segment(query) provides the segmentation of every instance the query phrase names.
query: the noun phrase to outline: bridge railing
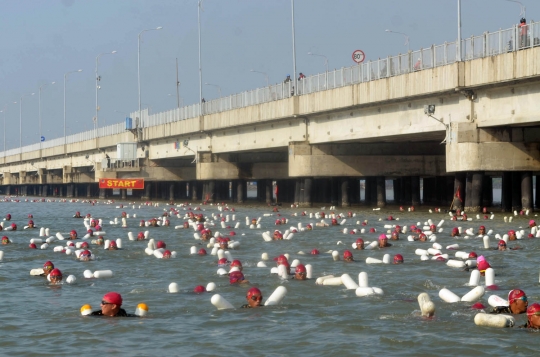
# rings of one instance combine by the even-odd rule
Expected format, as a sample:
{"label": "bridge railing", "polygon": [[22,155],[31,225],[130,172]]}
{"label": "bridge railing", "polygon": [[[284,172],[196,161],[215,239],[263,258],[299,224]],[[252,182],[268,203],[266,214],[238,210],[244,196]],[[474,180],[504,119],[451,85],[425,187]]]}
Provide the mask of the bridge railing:
{"label": "bridge railing", "polygon": [[[297,88],[294,88],[294,81],[286,82],[255,89],[208,101],[149,115],[147,108],[140,114],[144,127],[165,124],[209,114],[280,100],[295,95],[302,95],[374,80],[410,73],[416,71],[452,64],[458,61],[458,43],[454,41],[384,58],[366,62],[356,65],[308,76],[298,81]],[[540,46],[540,22],[532,22],[523,28],[517,25],[510,28],[493,32],[486,32],[478,36],[472,36],[461,41],[462,60],[471,60],[506,53],[536,46]],[[119,123],[80,133],[47,141],[41,143],[41,148],[48,148],[66,143],[73,143],[121,133],[125,131],[125,122]],[[13,148],[0,154],[4,157],[21,153],[21,148]],[[36,150],[36,144],[21,147],[23,153]],[[135,111],[131,117],[140,116]]]}

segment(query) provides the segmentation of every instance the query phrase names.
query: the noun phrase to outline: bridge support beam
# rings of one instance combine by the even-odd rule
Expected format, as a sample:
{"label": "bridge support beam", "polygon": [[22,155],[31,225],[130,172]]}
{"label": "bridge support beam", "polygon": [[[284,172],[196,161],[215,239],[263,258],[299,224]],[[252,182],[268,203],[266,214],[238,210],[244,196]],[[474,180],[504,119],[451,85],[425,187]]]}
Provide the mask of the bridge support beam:
{"label": "bridge support beam", "polygon": [[349,179],[346,177],[342,177],[341,180],[340,190],[341,194],[341,206],[344,207],[348,207],[350,206],[349,193]]}
{"label": "bridge support beam", "polygon": [[511,192],[512,198],[512,206],[511,210],[514,211],[520,211],[522,207],[521,198],[521,173],[519,172],[514,172],[516,171],[512,172],[512,194]]}
{"label": "bridge support beam", "polygon": [[533,197],[532,172],[526,171],[521,173],[521,201],[523,210],[533,210]]}
{"label": "bridge support beam", "polygon": [[[463,210],[464,205],[467,194],[466,187],[466,173],[459,172],[455,174],[454,181],[454,189],[453,187],[454,196],[453,203],[451,209],[454,210]],[[457,196],[459,191],[459,197]]]}
{"label": "bridge support beam", "polygon": [[377,207],[382,208],[386,207],[386,186],[385,177],[383,176],[379,176],[376,178],[376,182],[377,202]]}
{"label": "bridge support beam", "polygon": [[507,171],[502,173],[501,196],[501,202],[502,212],[512,212],[512,172]]}
{"label": "bridge support beam", "polygon": [[493,205],[493,180],[491,176],[485,176],[483,182],[482,204],[483,207],[492,207]]}
{"label": "bridge support beam", "polygon": [[73,186],[75,185],[71,184],[68,184],[67,187],[66,197],[68,198],[72,198],[74,196],[73,193],[74,188]]}
{"label": "bridge support beam", "polygon": [[421,202],[420,195],[420,177],[418,176],[411,176],[411,205],[414,206],[420,206]]}

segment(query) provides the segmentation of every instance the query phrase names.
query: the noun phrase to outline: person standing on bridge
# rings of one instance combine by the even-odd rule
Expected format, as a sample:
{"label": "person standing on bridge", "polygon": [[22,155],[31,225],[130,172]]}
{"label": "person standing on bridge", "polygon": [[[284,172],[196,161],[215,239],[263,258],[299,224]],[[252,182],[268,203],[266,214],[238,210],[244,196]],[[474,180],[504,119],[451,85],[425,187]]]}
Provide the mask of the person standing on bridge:
{"label": "person standing on bridge", "polygon": [[527,38],[528,26],[525,18],[521,18],[519,26],[520,42],[520,48],[525,48],[527,45]]}

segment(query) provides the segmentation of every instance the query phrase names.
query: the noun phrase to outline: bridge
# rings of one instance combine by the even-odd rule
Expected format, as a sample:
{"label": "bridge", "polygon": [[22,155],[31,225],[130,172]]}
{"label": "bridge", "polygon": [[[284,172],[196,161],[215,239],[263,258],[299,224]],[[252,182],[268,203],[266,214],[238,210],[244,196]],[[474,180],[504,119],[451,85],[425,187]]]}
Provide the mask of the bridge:
{"label": "bridge", "polygon": [[[453,203],[454,207],[474,211],[492,204],[493,177],[502,177],[502,205],[504,210],[534,208],[533,178],[540,170],[540,23],[529,23],[526,34],[516,27],[462,40],[462,60],[457,59],[455,42],[410,52],[231,96],[151,115],[146,111],[130,113],[134,120],[2,152],[0,156],[1,186],[6,194],[71,197],[109,197],[112,190],[97,188],[100,179],[145,178],[145,188],[141,191],[120,190],[121,197],[126,198],[128,193],[140,198],[183,199],[242,202],[246,200],[247,182],[257,181],[257,200],[271,204],[276,181],[279,201],[309,206],[316,202],[347,206],[360,203],[360,183],[365,187],[365,202],[382,207],[386,204],[386,181],[391,179],[396,204],[419,205],[422,190],[423,202],[443,205]],[[454,199],[458,190],[463,201]]]}

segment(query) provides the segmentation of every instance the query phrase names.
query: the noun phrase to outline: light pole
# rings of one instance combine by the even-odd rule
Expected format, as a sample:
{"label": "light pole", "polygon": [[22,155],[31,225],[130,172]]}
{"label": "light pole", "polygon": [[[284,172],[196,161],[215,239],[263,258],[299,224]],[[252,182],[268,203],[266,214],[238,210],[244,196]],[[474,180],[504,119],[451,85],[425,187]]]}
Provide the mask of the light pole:
{"label": "light pole", "polygon": [[205,85],[217,87],[218,89],[220,99],[222,97],[221,92],[221,87],[218,85],[213,84],[209,83],[205,83]]}
{"label": "light pole", "polygon": [[98,122],[98,114],[100,107],[99,109],[98,98],[98,92],[100,88],[99,83],[101,79],[101,78],[98,73],[98,69],[99,61],[100,56],[108,54],[114,54],[118,51],[115,50],[111,52],[103,53],[99,54],[96,58],[95,76],[96,78],[96,112],[95,119],[96,139],[97,137],[97,130],[99,125]]}
{"label": "light pole", "polygon": [[458,61],[462,61],[462,53],[461,34],[461,0],[458,0],[458,34],[457,59]]}
{"label": "light pole", "polygon": [[294,84],[294,88],[297,88],[296,66],[296,58],[295,39],[295,31],[294,12],[294,0],[291,0],[292,23],[292,37],[293,57],[293,64]]}
{"label": "light pole", "polygon": [[138,35],[138,105],[139,119],[141,122],[141,128],[143,125],[142,126],[141,106],[141,90],[140,69],[140,49],[141,35],[145,32],[156,30],[161,30],[162,28],[160,25],[159,27],[150,29],[142,30]]}
{"label": "light pole", "polygon": [[307,54],[312,56],[316,56],[323,57],[325,60],[325,65],[326,71],[328,74],[328,60],[326,56],[324,55],[314,53],[310,52],[307,53]]}
{"label": "light pole", "polygon": [[525,17],[526,15],[526,8],[520,1],[516,0],[505,0],[510,2],[514,2],[518,4],[519,4],[520,8],[520,15],[521,17]]}
{"label": "light pole", "polygon": [[[41,106],[41,94],[42,88],[43,88],[48,85],[49,83],[45,83],[39,87],[38,104],[39,123],[40,149],[40,155],[41,157],[42,135],[42,125]],[[52,82],[50,84],[54,84],[57,82]]]}
{"label": "light pole", "polygon": [[258,71],[251,69],[250,72],[259,73],[264,75],[265,77],[267,86],[269,86],[269,81],[267,73],[259,71]]}
{"label": "light pole", "polygon": [[200,111],[199,115],[203,116],[203,105],[202,101],[203,97],[202,84],[202,75],[201,54],[201,32],[200,15],[202,0],[198,0],[198,46],[199,68],[199,78],[200,96],[199,101]]}
{"label": "light pole", "polygon": [[65,73],[64,76],[64,80],[63,97],[64,101],[63,105],[64,127],[64,153],[65,151],[65,154],[67,149],[65,145],[67,144],[66,137],[66,82],[68,75],[73,73],[82,72],[82,69],[78,69],[80,70],[70,71]]}
{"label": "light pole", "polygon": [[408,46],[407,47],[407,52],[410,52],[409,40],[409,36],[407,34],[400,32],[394,31],[387,29],[384,31],[386,32],[398,34],[400,34],[404,36],[405,37],[405,41],[404,45]]}
{"label": "light pole", "polygon": [[22,95],[20,98],[20,103],[19,101],[20,107],[20,161],[22,161],[22,106],[23,98],[27,96],[32,96],[36,93],[32,93],[30,94]]}

